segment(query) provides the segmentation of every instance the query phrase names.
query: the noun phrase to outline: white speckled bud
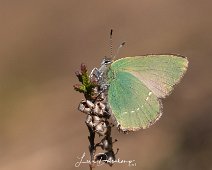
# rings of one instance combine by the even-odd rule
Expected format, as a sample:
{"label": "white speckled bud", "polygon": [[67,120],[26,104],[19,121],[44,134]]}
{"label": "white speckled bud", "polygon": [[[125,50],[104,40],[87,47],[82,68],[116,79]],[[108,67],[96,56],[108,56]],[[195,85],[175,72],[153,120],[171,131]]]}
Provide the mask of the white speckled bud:
{"label": "white speckled bud", "polygon": [[93,116],[93,125],[96,126],[101,122],[101,118],[100,118],[97,116]]}
{"label": "white speckled bud", "polygon": [[104,104],[100,102],[96,102],[95,105],[93,112],[97,115],[99,116],[103,116],[103,112],[105,111],[105,105]]}
{"label": "white speckled bud", "polygon": [[100,109],[104,111],[105,110],[105,106],[102,102],[98,102],[98,104],[97,104],[100,108]]}
{"label": "white speckled bud", "polygon": [[85,107],[85,105],[84,104],[80,102],[79,107],[78,105],[78,110],[82,112],[84,111]]}
{"label": "white speckled bud", "polygon": [[105,123],[106,122],[100,122],[96,127],[95,125],[95,129],[96,133],[97,133],[101,136],[105,135],[107,131],[107,127]]}
{"label": "white speckled bud", "polygon": [[91,115],[87,115],[87,117],[85,123],[90,127],[94,127],[92,120],[92,116]]}
{"label": "white speckled bud", "polygon": [[86,102],[89,108],[93,109],[94,108],[94,104],[92,102],[88,100],[86,100]]}
{"label": "white speckled bud", "polygon": [[85,107],[85,105],[81,102],[78,107],[78,110],[84,113],[89,114],[91,111],[91,109],[87,107]]}
{"label": "white speckled bud", "polygon": [[101,110],[100,109],[98,105],[96,104],[95,103],[93,111],[95,113],[93,114],[100,115]]}

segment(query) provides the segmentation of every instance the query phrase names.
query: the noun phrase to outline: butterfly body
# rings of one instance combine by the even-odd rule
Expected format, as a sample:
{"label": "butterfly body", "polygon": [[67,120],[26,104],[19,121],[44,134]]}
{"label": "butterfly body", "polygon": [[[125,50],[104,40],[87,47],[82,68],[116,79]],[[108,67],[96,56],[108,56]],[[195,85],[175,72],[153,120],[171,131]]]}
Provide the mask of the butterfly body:
{"label": "butterfly body", "polygon": [[164,98],[170,94],[173,89],[173,86],[178,83],[186,71],[188,64],[188,60],[184,57],[177,55],[148,55],[144,56],[127,57],[116,60],[117,61],[103,60],[100,68],[95,71],[92,71],[91,75],[95,75],[98,79],[100,86],[105,87],[104,90],[107,90],[107,100],[113,116],[119,128],[124,131],[135,131],[142,128],[144,129],[150,126],[160,118],[162,114],[162,109],[161,98]]}

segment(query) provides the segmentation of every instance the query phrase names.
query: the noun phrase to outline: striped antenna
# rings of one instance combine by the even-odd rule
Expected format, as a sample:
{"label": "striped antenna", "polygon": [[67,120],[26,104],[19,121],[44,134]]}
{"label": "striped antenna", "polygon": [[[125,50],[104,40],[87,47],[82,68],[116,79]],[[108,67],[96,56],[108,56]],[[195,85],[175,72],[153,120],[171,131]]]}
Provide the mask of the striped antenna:
{"label": "striped antenna", "polygon": [[113,53],[113,38],[112,40],[113,29],[111,29],[110,34],[110,55],[112,59]]}

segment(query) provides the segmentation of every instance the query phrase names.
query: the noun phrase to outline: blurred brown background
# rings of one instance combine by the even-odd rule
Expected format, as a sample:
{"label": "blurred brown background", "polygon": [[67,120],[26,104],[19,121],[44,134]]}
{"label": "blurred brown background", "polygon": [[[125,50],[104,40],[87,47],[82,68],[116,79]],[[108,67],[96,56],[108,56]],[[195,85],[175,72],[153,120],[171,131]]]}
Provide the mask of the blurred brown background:
{"label": "blurred brown background", "polygon": [[[0,7],[0,170],[57,170],[88,169],[88,165],[83,165],[78,168],[74,166],[84,151],[88,159],[88,142],[87,138],[88,132],[84,122],[86,116],[77,110],[78,103],[84,96],[74,91],[72,85],[78,82],[74,74],[82,62],[86,63],[90,71],[94,66],[98,66],[105,55],[109,55],[109,29],[114,28],[114,50],[123,41],[127,41],[126,46],[121,50],[119,57],[131,56],[152,53],[174,53],[187,56],[190,62],[188,71],[180,84],[175,89],[174,93],[163,101],[164,107],[163,117],[151,128],[126,135],[118,133],[116,129],[113,130],[115,137],[119,140],[113,148],[120,148],[117,157],[127,160],[136,160],[137,166],[130,168],[136,170],[212,170],[212,107],[212,81],[211,77],[212,69],[212,19],[212,1],[170,0],[140,0],[128,1],[124,0],[110,1],[100,1],[96,0],[84,1],[65,0],[57,1],[44,0],[30,1],[12,1],[0,0]],[[126,164],[116,164],[110,169],[129,169]],[[105,169],[110,168],[105,165],[97,169]]]}

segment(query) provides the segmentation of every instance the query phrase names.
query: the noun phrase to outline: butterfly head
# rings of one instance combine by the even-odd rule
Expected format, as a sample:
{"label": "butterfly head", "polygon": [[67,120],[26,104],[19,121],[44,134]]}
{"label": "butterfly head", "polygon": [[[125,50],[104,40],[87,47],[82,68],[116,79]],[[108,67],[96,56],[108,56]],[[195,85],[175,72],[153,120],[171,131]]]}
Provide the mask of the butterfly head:
{"label": "butterfly head", "polygon": [[111,64],[112,64],[113,61],[110,59],[105,57],[102,62],[101,65],[102,67],[102,65],[107,66]]}

